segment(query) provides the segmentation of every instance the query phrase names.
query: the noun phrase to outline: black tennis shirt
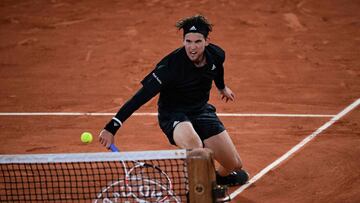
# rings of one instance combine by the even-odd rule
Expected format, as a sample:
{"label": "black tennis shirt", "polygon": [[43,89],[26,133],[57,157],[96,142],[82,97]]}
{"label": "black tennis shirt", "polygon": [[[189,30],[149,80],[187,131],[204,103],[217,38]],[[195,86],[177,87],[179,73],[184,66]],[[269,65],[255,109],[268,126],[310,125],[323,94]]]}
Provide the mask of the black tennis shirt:
{"label": "black tennis shirt", "polygon": [[196,67],[187,55],[184,47],[175,50],[159,62],[154,70],[143,79],[142,83],[144,88],[148,89],[151,92],[160,92],[160,95],[158,103],[159,110],[173,111],[178,112],[190,112],[199,110],[208,102],[213,79],[219,89],[224,89],[223,70],[223,64],[225,57],[224,51],[216,45],[210,44],[205,49],[206,65],[202,67]]}
{"label": "black tennis shirt", "polygon": [[[172,52],[161,60],[156,66],[154,70],[149,73],[141,82],[143,86],[134,96],[123,105],[115,116],[115,118],[123,122],[135,111],[160,92],[158,103],[158,109],[161,114],[162,111],[171,112],[195,113],[203,109],[209,98],[213,80],[218,89],[225,89],[224,78],[224,69],[223,65],[225,58],[225,52],[218,46],[210,43],[205,49],[206,65],[202,67],[196,67],[187,55],[184,47],[179,48]],[[114,119],[104,127],[114,135],[120,126],[114,124]]]}

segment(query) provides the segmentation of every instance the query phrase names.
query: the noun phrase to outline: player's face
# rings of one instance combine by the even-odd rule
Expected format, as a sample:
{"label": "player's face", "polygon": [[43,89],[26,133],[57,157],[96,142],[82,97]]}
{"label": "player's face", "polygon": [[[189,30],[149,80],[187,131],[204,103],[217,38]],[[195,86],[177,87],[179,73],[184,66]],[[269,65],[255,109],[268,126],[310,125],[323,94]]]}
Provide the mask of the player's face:
{"label": "player's face", "polygon": [[198,33],[187,33],[184,37],[184,45],[187,55],[190,59],[190,60],[196,64],[197,63],[201,63],[204,58],[204,52],[205,48],[208,44],[208,41],[202,34]]}

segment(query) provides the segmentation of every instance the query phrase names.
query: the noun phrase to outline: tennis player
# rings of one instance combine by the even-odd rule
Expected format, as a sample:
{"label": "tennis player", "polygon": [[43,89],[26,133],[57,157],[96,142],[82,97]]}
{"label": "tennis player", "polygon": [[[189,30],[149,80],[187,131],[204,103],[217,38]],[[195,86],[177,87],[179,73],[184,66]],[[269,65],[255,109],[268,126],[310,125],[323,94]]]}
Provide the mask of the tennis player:
{"label": "tennis player", "polygon": [[239,155],[230,137],[223,124],[216,115],[216,108],[208,102],[213,80],[222,98],[225,102],[234,101],[235,97],[231,89],[224,84],[224,69],[223,65],[225,58],[225,51],[218,46],[209,42],[208,34],[212,31],[212,25],[203,15],[196,15],[194,16],[185,18],[177,22],[176,26],[179,30],[183,29],[183,46],[175,50],[163,58],[149,74],[141,81],[142,86],[133,97],[126,102],[100,133],[99,138],[100,143],[108,148],[114,141],[114,136],[118,130],[132,113],[160,92],[158,103],[158,118],[160,127],[167,137],[170,143],[184,149],[200,148],[205,147],[211,149],[214,153],[214,157],[220,166],[217,170],[217,183],[223,185],[241,185],[247,182],[249,177],[246,171],[242,169],[242,163]]}

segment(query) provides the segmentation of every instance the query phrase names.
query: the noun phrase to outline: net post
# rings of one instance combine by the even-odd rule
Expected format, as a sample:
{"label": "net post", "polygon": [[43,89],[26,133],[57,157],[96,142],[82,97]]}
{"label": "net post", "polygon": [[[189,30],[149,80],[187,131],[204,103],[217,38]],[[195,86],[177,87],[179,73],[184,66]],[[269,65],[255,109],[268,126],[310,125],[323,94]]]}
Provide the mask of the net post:
{"label": "net post", "polygon": [[211,150],[206,148],[200,148],[198,149],[194,149],[188,152],[187,161],[188,166],[189,188],[189,197],[190,203],[210,203],[214,202],[212,190],[213,187],[216,183],[215,172],[215,168],[213,158],[213,154]]}

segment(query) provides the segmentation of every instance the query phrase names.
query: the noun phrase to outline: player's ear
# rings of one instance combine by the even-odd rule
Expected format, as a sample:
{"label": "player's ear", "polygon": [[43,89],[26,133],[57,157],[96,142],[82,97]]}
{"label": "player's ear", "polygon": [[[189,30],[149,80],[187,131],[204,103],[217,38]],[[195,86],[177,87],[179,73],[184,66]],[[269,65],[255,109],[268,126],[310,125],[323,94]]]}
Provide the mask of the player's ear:
{"label": "player's ear", "polygon": [[210,42],[210,38],[208,37],[206,37],[205,40],[205,46],[208,46]]}
{"label": "player's ear", "polygon": [[185,35],[182,39],[182,42],[185,47],[186,42]]}

